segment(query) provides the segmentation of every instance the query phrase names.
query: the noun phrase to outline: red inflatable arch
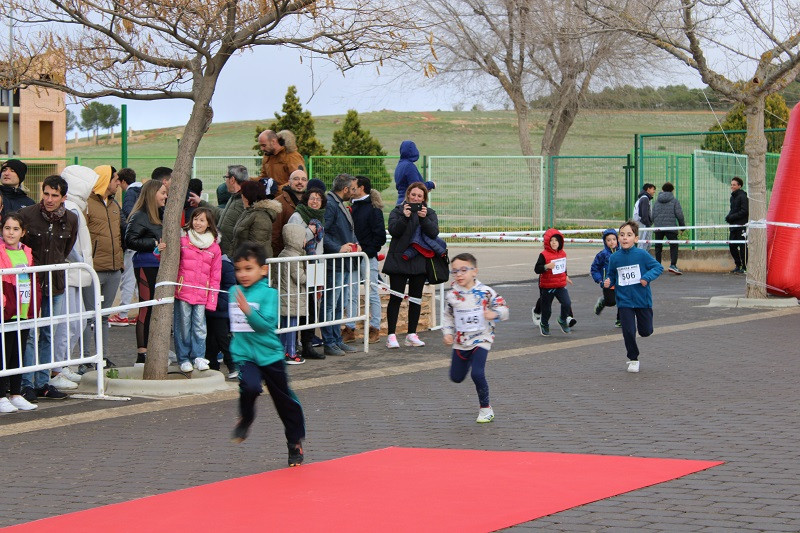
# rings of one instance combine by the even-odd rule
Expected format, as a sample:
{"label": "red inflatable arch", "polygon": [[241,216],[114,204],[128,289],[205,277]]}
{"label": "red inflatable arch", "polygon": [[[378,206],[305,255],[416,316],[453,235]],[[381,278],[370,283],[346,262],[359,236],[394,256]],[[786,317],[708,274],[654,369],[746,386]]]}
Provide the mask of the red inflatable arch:
{"label": "red inflatable arch", "polygon": [[[791,112],[779,161],[767,216],[767,221],[800,224],[800,112],[798,103]],[[767,225],[767,284],[772,287],[769,292],[780,295],[785,295],[780,289],[800,299],[800,228],[795,228]]]}

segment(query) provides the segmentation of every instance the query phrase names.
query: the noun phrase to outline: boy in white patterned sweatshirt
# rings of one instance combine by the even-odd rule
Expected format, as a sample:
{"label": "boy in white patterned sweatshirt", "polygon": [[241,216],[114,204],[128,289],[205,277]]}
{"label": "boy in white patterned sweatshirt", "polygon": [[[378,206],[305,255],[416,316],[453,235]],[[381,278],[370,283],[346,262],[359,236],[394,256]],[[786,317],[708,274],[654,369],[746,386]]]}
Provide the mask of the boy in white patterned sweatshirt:
{"label": "boy in white patterned sweatshirt", "polygon": [[491,288],[476,279],[478,272],[476,259],[472,254],[462,253],[453,258],[451,264],[451,274],[456,278],[445,298],[445,309],[443,321],[444,344],[453,346],[450,377],[453,382],[459,383],[463,381],[471,367],[471,376],[475,384],[479,399],[480,407],[476,423],[488,423],[494,419],[494,413],[489,401],[489,389],[484,370],[489,351],[494,340],[494,321],[499,320],[508,320],[509,310],[503,298]]}

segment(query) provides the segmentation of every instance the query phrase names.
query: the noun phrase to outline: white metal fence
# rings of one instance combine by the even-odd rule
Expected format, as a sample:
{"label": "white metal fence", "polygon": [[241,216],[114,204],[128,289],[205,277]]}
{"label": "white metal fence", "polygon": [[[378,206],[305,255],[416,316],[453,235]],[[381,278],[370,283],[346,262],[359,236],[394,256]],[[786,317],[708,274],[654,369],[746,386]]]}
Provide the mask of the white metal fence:
{"label": "white metal fence", "polygon": [[[0,369],[0,376],[31,373],[82,364],[99,365],[97,384],[97,397],[104,397],[103,372],[103,333],[101,327],[93,327],[93,346],[85,336],[87,319],[101,325],[101,296],[99,282],[96,272],[86,263],[64,263],[66,264],[0,269],[0,275],[15,275],[16,287],[27,290],[16,290],[16,310],[27,300],[32,307],[41,302],[37,310],[43,308],[50,311],[39,316],[35,310],[33,319],[24,319],[18,315],[13,319],[6,320],[0,313],[0,329],[2,333],[2,365]],[[17,336],[17,368],[10,368],[6,361],[8,333]],[[63,272],[66,287],[63,294],[57,295],[52,294],[53,278],[57,272]],[[70,273],[74,272],[82,273],[90,276],[91,284],[85,287],[80,287],[70,283]],[[84,309],[81,291],[93,291],[95,304],[94,309]],[[50,290],[43,292],[38,283],[31,281],[36,277],[46,276]],[[30,339],[26,355],[26,345],[20,342],[22,330],[28,330]],[[51,346],[46,349],[47,337]]]}

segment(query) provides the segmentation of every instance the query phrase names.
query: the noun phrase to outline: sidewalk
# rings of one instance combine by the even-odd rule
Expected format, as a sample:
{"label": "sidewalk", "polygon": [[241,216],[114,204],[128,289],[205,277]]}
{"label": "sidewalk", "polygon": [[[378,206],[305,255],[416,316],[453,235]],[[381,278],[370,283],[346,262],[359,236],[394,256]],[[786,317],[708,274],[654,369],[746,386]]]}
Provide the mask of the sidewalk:
{"label": "sidewalk", "polygon": [[[570,290],[578,323],[572,334],[541,337],[529,319],[537,291],[524,272],[523,250],[508,258],[480,249],[481,280],[490,281],[509,302],[512,319],[500,324],[487,371],[496,418],[492,424],[476,425],[477,403],[473,383],[452,384],[446,376],[450,357],[438,331],[420,334],[427,346],[388,351],[382,344],[371,345],[370,352],[289,367],[308,420],[307,459],[315,462],[388,446],[538,451],[722,460],[726,464],[697,474],[568,510],[515,528],[577,531],[604,530],[699,531],[703,530],[800,531],[800,429],[797,422],[799,360],[796,356],[799,310],[772,311],[705,307],[711,296],[742,293],[744,277],[712,274],[664,275],[654,283],[656,333],[640,341],[642,368],[640,375],[624,372],[624,349],[611,307],[598,318],[591,311],[599,291],[587,276],[576,275]],[[236,390],[206,397],[157,401],[139,399],[126,404],[76,400],[40,404],[41,412],[0,416],[0,444],[7,489],[0,500],[0,526],[273,469],[285,468],[283,430],[268,399],[262,398],[251,438],[238,447],[227,440],[236,418]],[[132,363],[135,344],[132,327],[111,330],[112,358]],[[214,508],[213,502],[199,502],[198,508],[223,515],[239,510]]]}

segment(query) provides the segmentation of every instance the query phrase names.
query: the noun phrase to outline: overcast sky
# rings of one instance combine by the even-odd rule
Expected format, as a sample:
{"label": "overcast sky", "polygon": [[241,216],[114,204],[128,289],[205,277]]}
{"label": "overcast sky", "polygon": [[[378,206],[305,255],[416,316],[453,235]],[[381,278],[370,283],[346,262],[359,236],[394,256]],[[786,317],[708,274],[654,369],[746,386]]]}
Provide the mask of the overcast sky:
{"label": "overcast sky", "polygon": [[[378,73],[374,66],[352,69],[343,74],[330,63],[315,56],[311,62],[306,54],[301,64],[299,52],[290,49],[273,47],[262,47],[254,51],[235,56],[226,65],[220,78],[212,104],[214,111],[214,122],[224,122],[273,118],[274,112],[280,112],[288,86],[295,85],[303,108],[317,116],[345,114],[349,108],[364,112],[385,109],[404,111],[451,110],[453,103],[465,99],[449,89],[425,79],[421,72],[408,72],[387,68]],[[188,119],[192,103],[185,100],[170,100],[150,102],[104,98],[98,101],[115,105],[127,104],[129,127],[138,130],[184,125]],[[80,106],[74,105],[70,108],[80,117]]]}

